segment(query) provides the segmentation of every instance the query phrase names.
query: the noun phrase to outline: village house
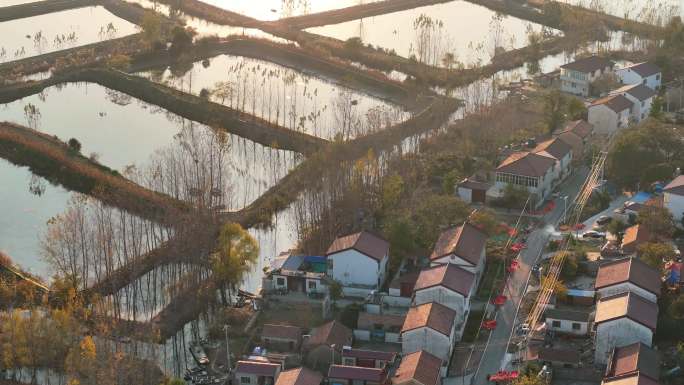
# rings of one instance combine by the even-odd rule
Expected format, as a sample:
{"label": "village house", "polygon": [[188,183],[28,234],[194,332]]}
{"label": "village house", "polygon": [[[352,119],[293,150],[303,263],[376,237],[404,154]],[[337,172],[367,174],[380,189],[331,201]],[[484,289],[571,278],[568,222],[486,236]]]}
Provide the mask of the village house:
{"label": "village house", "polygon": [[577,368],[580,364],[580,353],[575,349],[540,347],[537,355],[537,359],[541,364],[545,365],[549,364],[553,367],[558,368]]}
{"label": "village house", "polygon": [[398,368],[392,378],[392,385],[441,385],[441,379],[440,372],[442,365],[442,361],[437,357],[425,351],[421,350],[410,354],[404,355]]}
{"label": "village house", "polygon": [[660,88],[662,80],[662,76],[660,68],[654,64],[647,62],[642,62],[616,70],[615,73],[621,83],[629,85],[638,84],[642,84],[653,90],[657,90]]}
{"label": "village house", "polygon": [[399,335],[405,319],[405,315],[393,314],[377,314],[366,312],[359,312],[356,329],[354,329],[354,338],[363,341],[370,341],[394,343],[399,343]]}
{"label": "village house", "polygon": [[601,298],[597,304],[594,322],[596,331],[595,338],[595,362],[603,364],[607,362],[610,354],[615,347],[641,342],[648,346],[652,345],[652,338],[657,326],[658,312],[658,305],[634,293],[623,293],[614,296]]}
{"label": "village house", "polygon": [[621,246],[622,253],[625,255],[635,255],[639,246],[652,240],[652,236],[648,230],[644,226],[637,224],[626,229],[624,234]]}
{"label": "village house", "polygon": [[643,298],[655,303],[661,291],[661,277],[658,271],[637,258],[623,258],[617,260],[604,263],[600,265],[598,271],[595,282],[595,288],[599,298],[608,297],[627,292],[632,292],[637,294]]}
{"label": "village house", "polygon": [[588,120],[593,126],[597,133],[606,135],[615,133],[619,129],[627,127],[629,125],[633,103],[627,98],[620,94],[615,95],[610,95],[599,99],[593,102],[588,108]]}
{"label": "village house", "polygon": [[491,184],[487,182],[482,181],[478,181],[471,178],[466,178],[457,184],[457,192],[459,197],[465,202],[469,204],[473,203],[477,203],[486,204],[486,195],[487,191],[491,188]]}
{"label": "village house", "polygon": [[315,368],[329,365],[334,358],[334,363],[341,363],[341,353],[344,346],[352,346],[353,338],[353,334],[351,330],[338,321],[334,320],[314,329],[309,337],[304,342],[304,350],[306,354],[306,361],[309,367]]}
{"label": "village house", "polygon": [[638,123],[649,116],[653,100],[657,94],[654,90],[642,84],[637,84],[633,85],[627,85],[610,92],[610,95],[622,95],[632,102],[631,119],[636,123]]}
{"label": "village house", "polygon": [[456,329],[460,329],[459,325],[464,323],[470,310],[470,300],[474,294],[476,289],[475,282],[475,274],[454,264],[449,263],[422,270],[414,287],[414,305],[420,305],[432,302],[438,303],[448,307],[455,311],[457,316],[456,323]]}
{"label": "village house", "polygon": [[506,189],[509,185],[526,190],[534,197],[534,207],[538,207],[550,196],[554,186],[554,167],[556,163],[556,159],[550,156],[528,152],[516,152],[507,157],[495,170],[495,184],[488,192],[492,197],[499,198],[503,196]]}
{"label": "village house", "polygon": [[404,355],[422,350],[426,351],[441,359],[444,363],[448,363],[454,346],[457,339],[455,328],[456,312],[446,306],[436,303],[430,303],[416,306],[410,308],[401,331],[402,351]]}
{"label": "village house", "polygon": [[331,385],[385,385],[388,381],[388,373],[386,369],[363,367],[339,365],[330,365],[328,373],[328,383]]}
{"label": "village house", "polygon": [[381,369],[386,368],[395,361],[397,354],[393,352],[358,349],[356,349],[347,347],[342,350],[342,365],[375,368],[379,368]]}
{"label": "village house", "polygon": [[360,296],[364,297],[372,291],[380,288],[385,280],[389,257],[389,242],[367,231],[357,233],[337,238],[330,246],[326,253],[328,276],[341,283],[345,295],[352,296]]}
{"label": "village house", "polygon": [[301,367],[293,369],[287,370],[280,373],[276,381],[275,385],[321,385],[323,378],[321,374],[317,372],[304,367]]}
{"label": "village house", "polygon": [[562,128],[554,132],[554,136],[561,139],[572,148],[572,161],[576,164],[582,162],[584,158],[584,151],[593,131],[593,126],[584,120],[576,120],[568,123]]}
{"label": "village house", "polygon": [[664,206],[672,215],[675,221],[678,226],[684,226],[684,175],[679,175],[663,188],[663,202]]}
{"label": "village house", "polygon": [[294,255],[289,252],[285,252],[278,256],[271,264],[271,278],[273,289],[290,292],[296,292],[309,294],[318,293],[326,293],[328,289],[325,279],[326,267],[326,258],[318,256],[312,256]]}
{"label": "village house", "polygon": [[571,174],[571,165],[573,157],[572,147],[560,138],[556,137],[545,141],[537,145],[532,152],[540,155],[549,156],[556,160],[553,171],[553,184],[557,184]]}
{"label": "village house", "polygon": [[272,350],[291,352],[298,350],[301,342],[302,331],[300,327],[286,325],[264,324],[261,336],[261,341],[263,345]]}
{"label": "village house", "polygon": [[443,231],[440,235],[436,243],[430,256],[431,266],[450,263],[460,267],[475,274],[475,285],[476,287],[484,269],[485,261],[485,250],[487,235],[482,231],[466,221],[463,225]]}
{"label": "village house", "polygon": [[551,332],[580,336],[587,335],[589,332],[589,314],[590,313],[576,310],[560,309],[548,309],[545,311],[546,323],[546,329]]}
{"label": "village house", "polygon": [[626,346],[616,347],[613,351],[608,361],[606,371],[601,385],[656,385],[659,379],[660,365],[660,359],[657,351],[641,343],[635,343]]}
{"label": "village house", "polygon": [[404,307],[410,307],[414,287],[420,273],[421,272],[417,270],[404,273],[397,276],[390,282],[388,290],[388,296],[383,297],[383,302],[389,306]]}
{"label": "village house", "polygon": [[263,362],[239,360],[237,363],[233,373],[235,379],[235,383],[241,385],[274,385],[277,378],[278,378],[281,368],[279,364]]}
{"label": "village house", "polygon": [[561,91],[586,97],[591,93],[591,83],[603,75],[612,73],[613,69],[614,63],[608,59],[596,56],[589,56],[561,66],[561,72],[560,76],[561,86]]}

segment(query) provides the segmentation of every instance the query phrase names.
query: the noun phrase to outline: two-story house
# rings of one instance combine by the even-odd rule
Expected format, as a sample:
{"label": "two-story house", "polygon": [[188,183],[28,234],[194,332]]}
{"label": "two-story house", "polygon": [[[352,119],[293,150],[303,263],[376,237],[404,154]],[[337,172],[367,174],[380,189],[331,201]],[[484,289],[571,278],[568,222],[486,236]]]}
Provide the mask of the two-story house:
{"label": "two-story house", "polygon": [[660,369],[660,358],[658,352],[640,342],[628,345],[614,348],[609,358],[602,385],[658,385]]}
{"label": "two-story house", "polygon": [[636,84],[632,85],[626,85],[610,92],[611,95],[615,95],[619,94],[624,96],[632,102],[631,118],[634,122],[638,123],[648,117],[650,113],[653,99],[656,95],[655,91],[647,86],[642,84]]}
{"label": "two-story house", "polygon": [[545,311],[545,320],[547,332],[548,331],[564,334],[577,335],[587,335],[589,331],[589,312],[584,311],[565,309],[552,309],[550,308]]}
{"label": "two-story house", "polygon": [[330,365],[328,373],[328,383],[331,385],[388,385],[388,373],[386,369],[340,365]]}
{"label": "two-story house", "polygon": [[629,124],[633,106],[632,101],[620,94],[615,95],[610,95],[599,99],[593,102],[588,108],[588,120],[593,126],[596,132],[602,134],[610,134],[614,133],[619,129],[627,127]]}
{"label": "two-story house", "polygon": [[454,264],[448,263],[425,269],[420,274],[415,286],[413,295],[414,305],[420,305],[432,302],[436,302],[446,306],[455,311],[457,315],[456,324],[456,329],[459,330],[467,318],[470,308],[470,301],[476,290],[474,273]]}
{"label": "two-story house", "polygon": [[677,225],[680,226],[684,225],[684,175],[677,176],[677,177],[664,187],[663,192],[663,205],[672,215]]}
{"label": "two-story house", "polygon": [[437,357],[423,350],[404,355],[398,368],[392,378],[392,385],[441,385],[441,377],[440,373],[442,365],[442,361]]}
{"label": "two-story house", "polygon": [[630,256],[636,254],[640,245],[650,242],[654,237],[646,227],[639,224],[637,224],[626,229],[622,239],[621,248],[622,254]]}
{"label": "two-story house", "polygon": [[656,303],[660,294],[662,284],[660,274],[658,271],[637,258],[624,258],[600,264],[595,282],[595,289],[599,298],[608,297],[627,292],[633,292],[650,301]]}
{"label": "two-story house", "polygon": [[561,86],[561,91],[576,95],[587,96],[591,93],[591,83],[601,76],[612,72],[614,63],[608,59],[596,56],[590,56],[561,66],[561,72],[560,76]]}
{"label": "two-story house", "polygon": [[262,362],[241,360],[237,362],[236,366],[233,372],[235,383],[241,385],[274,385],[281,371],[281,366],[278,364],[266,362]]}
{"label": "two-story house", "polygon": [[594,322],[596,331],[595,338],[595,362],[603,364],[607,362],[613,349],[617,347],[639,342],[643,343],[650,347],[657,326],[658,314],[658,305],[632,292],[627,292],[608,297],[601,298],[597,304]]}
{"label": "two-story house", "polygon": [[328,363],[341,363],[341,352],[345,346],[351,346],[353,341],[353,332],[339,321],[333,320],[313,329],[309,337],[303,341],[303,351],[306,357],[306,362],[310,367],[314,367]]}
{"label": "two-story house", "polygon": [[554,136],[559,138],[562,140],[572,148],[572,159],[574,163],[581,163],[584,158],[584,151],[589,140],[593,132],[593,126],[584,120],[578,120],[569,122],[562,128],[554,132]]}
{"label": "two-story house", "polygon": [[300,367],[281,372],[276,381],[275,385],[321,385],[323,378],[322,374],[304,367]]}
{"label": "two-story house", "polygon": [[396,358],[397,354],[393,352],[369,350],[363,349],[356,349],[348,347],[345,347],[342,352],[342,364],[348,366],[354,366],[376,368],[387,368],[393,364]]}
{"label": "two-story house", "polygon": [[501,163],[495,170],[495,183],[488,193],[495,197],[502,197],[506,189],[509,185],[526,190],[533,195],[534,208],[540,206],[550,195],[553,189],[553,180],[554,182],[553,170],[556,163],[556,159],[550,156],[528,152],[518,152],[512,154]]}
{"label": "two-story house", "polygon": [[550,156],[556,160],[553,170],[553,177],[556,184],[565,179],[571,172],[571,165],[573,157],[572,147],[560,138],[556,137],[540,143],[531,151],[539,155]]}
{"label": "two-story house", "polygon": [[623,84],[642,84],[653,90],[657,90],[660,88],[662,80],[662,74],[659,67],[652,63],[646,62],[642,62],[616,70],[616,75]]}
{"label": "two-story house", "polygon": [[436,303],[429,303],[416,306],[410,308],[401,331],[402,350],[402,354],[405,355],[423,350],[428,352],[443,361],[443,371],[449,361],[456,342],[455,323],[456,315],[455,311],[443,305]]}
{"label": "two-story house", "polygon": [[483,273],[486,258],[485,255],[487,236],[484,232],[466,221],[463,225],[454,228],[450,228],[442,232],[439,237],[430,256],[430,261],[432,266],[444,264],[454,264],[476,275],[474,285],[476,288]]}
{"label": "two-story house", "polygon": [[364,231],[337,238],[330,246],[326,253],[328,276],[342,284],[345,295],[362,296],[382,286],[387,272],[389,256],[389,242],[370,232]]}

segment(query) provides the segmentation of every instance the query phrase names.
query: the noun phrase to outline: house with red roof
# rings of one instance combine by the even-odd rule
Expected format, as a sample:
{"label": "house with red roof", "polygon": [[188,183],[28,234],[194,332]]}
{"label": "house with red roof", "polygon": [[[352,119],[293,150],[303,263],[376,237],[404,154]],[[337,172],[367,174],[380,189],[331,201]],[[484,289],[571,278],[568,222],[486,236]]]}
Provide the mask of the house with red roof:
{"label": "house with red roof", "polygon": [[646,86],[653,90],[657,90],[661,87],[662,77],[661,69],[653,63],[647,62],[641,62],[619,69],[615,71],[616,75],[623,84],[633,85],[634,84],[641,84]]}
{"label": "house with red roof", "polygon": [[312,330],[310,336],[306,338],[303,344],[303,348],[308,366],[316,368],[334,363],[341,363],[341,352],[345,346],[351,346],[353,341],[353,331],[338,321],[334,320],[322,325]]}
{"label": "house with red roof", "polygon": [[456,324],[456,329],[460,330],[459,326],[464,324],[470,309],[470,300],[475,293],[476,287],[476,277],[474,273],[454,264],[448,263],[425,269],[420,274],[414,288],[413,301],[415,306],[434,302],[439,303],[450,308],[455,311],[457,315]]}
{"label": "house with red roof", "polygon": [[596,329],[595,338],[595,363],[607,363],[614,348],[640,342],[650,347],[657,326],[658,316],[658,305],[634,293],[628,292],[602,298],[597,302],[594,324]]}
{"label": "house with red roof", "polygon": [[441,379],[440,370],[442,366],[442,361],[437,357],[425,351],[421,350],[416,352],[404,355],[398,368],[391,379],[393,385],[441,385]]}
{"label": "house with red roof", "polygon": [[266,362],[244,360],[240,360],[233,371],[234,383],[241,385],[274,385],[281,371],[281,366],[278,364]]}
{"label": "house with red roof", "polygon": [[614,348],[608,361],[606,371],[601,385],[658,385],[660,366],[660,358],[658,352],[647,346],[641,343],[637,343]]}
{"label": "house with red roof", "polygon": [[467,222],[463,225],[445,230],[440,235],[429,258],[432,266],[447,264],[453,264],[475,274],[475,287],[477,285],[484,269],[485,261],[487,235],[482,230]]}
{"label": "house with red roof", "polygon": [[298,368],[292,369],[281,372],[276,381],[275,385],[320,385],[323,380],[323,376],[319,373],[304,367],[300,367]]}
{"label": "house with red roof", "polygon": [[378,236],[367,231],[362,231],[335,239],[326,252],[327,268],[328,277],[340,282],[346,296],[364,296],[381,287],[386,277],[389,257],[389,242]]}
{"label": "house with red roof", "polygon": [[684,175],[679,175],[663,188],[663,206],[669,210],[675,221],[678,226],[683,226],[684,216]]}
{"label": "house with red roof", "polygon": [[423,350],[435,356],[443,361],[443,365],[447,365],[453,351],[457,338],[455,327],[456,323],[456,312],[453,310],[441,304],[433,302],[416,306],[410,308],[401,331],[402,350],[402,354],[405,355]]}
{"label": "house with red roof", "polygon": [[388,371],[383,368],[375,368],[341,365],[330,365],[328,373],[328,383],[331,385],[389,385]]}
{"label": "house with red roof", "polygon": [[637,258],[623,258],[616,260],[607,262],[600,265],[598,271],[595,282],[595,288],[599,298],[608,297],[627,292],[632,292],[652,302],[656,303],[661,291],[662,282],[659,272],[644,262]]}
{"label": "house with red roof", "polygon": [[556,165],[557,159],[550,155],[543,152],[538,153],[530,152],[515,152],[507,157],[495,170],[495,181],[494,185],[487,193],[494,198],[499,198],[503,196],[508,186],[511,185],[520,189],[527,190],[533,197],[533,203],[534,207],[540,206],[550,195],[553,189],[556,176],[554,169]]}
{"label": "house with red roof", "polygon": [[394,352],[349,348],[351,347],[345,347],[342,352],[342,364],[348,366],[354,366],[376,368],[387,368],[393,364],[398,354]]}

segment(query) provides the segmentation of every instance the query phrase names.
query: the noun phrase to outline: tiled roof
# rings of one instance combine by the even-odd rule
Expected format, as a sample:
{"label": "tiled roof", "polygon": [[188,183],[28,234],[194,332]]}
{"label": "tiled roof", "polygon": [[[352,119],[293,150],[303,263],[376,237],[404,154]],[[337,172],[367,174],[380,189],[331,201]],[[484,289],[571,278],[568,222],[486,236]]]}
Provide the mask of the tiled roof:
{"label": "tiled roof", "polygon": [[[581,150],[584,145],[582,137],[581,137],[572,131],[565,131],[557,134],[557,137],[572,148]],[[574,154],[573,157],[578,159],[578,155]]]}
{"label": "tiled roof", "polygon": [[532,152],[537,153],[543,152],[547,153],[558,160],[560,160],[564,157],[571,152],[572,149],[570,145],[558,138],[553,138],[538,144]]}
{"label": "tiled roof", "polygon": [[414,380],[423,385],[438,385],[440,382],[440,369],[442,362],[439,358],[425,351],[418,351],[404,356],[399,366],[392,379],[392,383],[396,385],[404,384],[409,381]]}
{"label": "tiled roof", "polygon": [[341,352],[343,357],[351,357],[363,359],[369,359],[386,361],[390,362],[394,360],[397,354],[393,352],[358,349],[345,349]]}
{"label": "tiled roof", "polygon": [[467,178],[458,183],[458,187],[459,187],[478,190],[485,190],[490,189],[491,185],[490,183],[478,181]]}
{"label": "tiled roof", "polygon": [[654,380],[647,376],[639,374],[629,375],[631,376],[617,377],[603,380],[602,385],[659,385],[658,381]]}
{"label": "tiled roof", "polygon": [[443,231],[437,241],[430,257],[431,261],[448,255],[455,254],[475,266],[479,264],[486,242],[487,238],[486,234],[471,224],[465,222],[463,225]]}
{"label": "tiled roof", "polygon": [[619,113],[625,110],[631,109],[633,105],[631,101],[621,94],[611,95],[596,100],[592,103],[590,107],[592,107],[600,105],[604,105],[609,108],[614,112]]}
{"label": "tiled roof", "polygon": [[357,233],[337,238],[330,246],[326,253],[328,255],[351,249],[356,250],[380,262],[384,257],[388,255],[389,249],[389,242],[367,231],[363,231]]}
{"label": "tiled roof", "polygon": [[328,378],[341,379],[347,379],[383,383],[387,373],[385,370],[378,368],[361,367],[341,365],[332,365],[329,367]]}
{"label": "tiled roof", "polygon": [[301,338],[302,332],[301,328],[295,326],[285,325],[265,324],[263,327],[262,334],[261,334],[263,338],[273,338],[294,340],[298,340]]}
{"label": "tiled roof", "polygon": [[538,354],[538,359],[542,361],[573,364],[578,364],[580,361],[580,356],[579,352],[575,349],[564,349],[544,348],[540,348]]}
{"label": "tiled roof", "polygon": [[560,309],[556,309],[548,308],[545,312],[546,317],[554,319],[565,320],[579,322],[589,322],[589,313],[575,310]]}
{"label": "tiled roof", "polygon": [[656,92],[647,86],[640,83],[635,85],[626,85],[615,90],[610,93],[613,94],[628,94],[632,96],[640,101],[644,101],[655,96]]}
{"label": "tiled roof", "polygon": [[389,328],[392,327],[401,328],[405,320],[405,315],[385,314],[375,314],[364,312],[360,312],[358,317],[357,324],[358,328],[367,330],[371,329],[375,325],[382,325]]}
{"label": "tiled roof", "polygon": [[660,68],[654,64],[647,62],[644,62],[635,64],[626,67],[623,69],[630,69],[638,74],[642,77],[647,77],[661,72]]}
{"label": "tiled roof", "polygon": [[438,303],[433,302],[411,307],[408,311],[401,333],[408,331],[424,327],[430,328],[447,336],[450,336],[456,315],[456,311]]}
{"label": "tiled roof", "polygon": [[626,282],[629,282],[659,296],[661,288],[661,282],[660,275],[658,271],[637,258],[625,258],[617,260],[608,262],[601,265],[600,264],[595,282],[595,289],[599,289]]}
{"label": "tiled roof", "polygon": [[660,364],[660,359],[657,352],[644,344],[639,342],[629,345],[615,348],[606,370],[605,377],[615,377],[638,373],[643,374],[656,380],[659,378]]}
{"label": "tiled roof", "polygon": [[612,67],[614,63],[611,61],[609,59],[597,56],[590,56],[590,57],[579,59],[575,61],[561,66],[561,68],[577,71],[585,73],[591,73],[597,70],[603,69],[607,67]]}
{"label": "tiled roof", "polygon": [[319,373],[304,367],[287,370],[280,373],[274,385],[320,385],[323,380],[323,375]]}
{"label": "tiled roof", "polygon": [[626,229],[623,237],[622,244],[623,251],[630,253],[636,251],[637,246],[643,243],[649,242],[651,239],[651,235],[649,231],[643,226],[637,224]]}
{"label": "tiled roof", "polygon": [[235,370],[236,373],[254,374],[260,376],[269,376],[274,377],[280,367],[280,364],[262,362],[248,361],[244,361],[242,360],[237,362]]}
{"label": "tiled roof", "polygon": [[330,346],[334,344],[339,349],[346,345],[350,345],[352,341],[352,331],[341,323],[335,320],[333,320],[313,330],[310,337],[306,342],[307,346],[327,345]]}
{"label": "tiled roof", "polygon": [[578,120],[574,121],[568,122],[565,126],[560,132],[572,132],[581,137],[581,138],[585,138],[591,134],[593,130],[593,125],[583,120]]}
{"label": "tiled roof", "polygon": [[671,194],[684,196],[684,175],[680,175],[674,179],[668,184],[665,186],[663,191]]}
{"label": "tiled roof", "polygon": [[649,301],[634,293],[628,292],[600,299],[597,304],[595,319],[596,324],[620,318],[626,317],[655,331],[657,325],[658,313],[658,305]]}
{"label": "tiled roof", "polygon": [[556,160],[552,157],[534,153],[526,152],[518,152],[512,154],[507,158],[497,167],[496,171],[499,172],[532,177],[537,177],[544,176],[554,165]]}
{"label": "tiled roof", "polygon": [[475,274],[451,263],[449,263],[422,270],[414,287],[414,292],[420,290],[437,286],[443,286],[466,297],[468,296],[475,282]]}

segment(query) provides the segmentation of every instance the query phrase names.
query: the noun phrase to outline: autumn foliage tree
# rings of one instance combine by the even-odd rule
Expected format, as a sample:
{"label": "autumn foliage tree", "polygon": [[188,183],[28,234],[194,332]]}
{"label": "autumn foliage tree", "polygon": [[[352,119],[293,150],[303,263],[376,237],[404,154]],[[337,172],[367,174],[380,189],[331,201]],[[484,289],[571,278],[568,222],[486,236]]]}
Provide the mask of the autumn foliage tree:
{"label": "autumn foliage tree", "polygon": [[211,257],[211,264],[214,281],[220,290],[222,301],[224,305],[229,305],[229,300],[225,293],[229,290],[232,291],[240,282],[245,274],[249,272],[252,266],[257,259],[259,254],[259,247],[257,241],[244,229],[238,224],[234,223],[230,223],[223,226],[218,239],[218,250]]}

